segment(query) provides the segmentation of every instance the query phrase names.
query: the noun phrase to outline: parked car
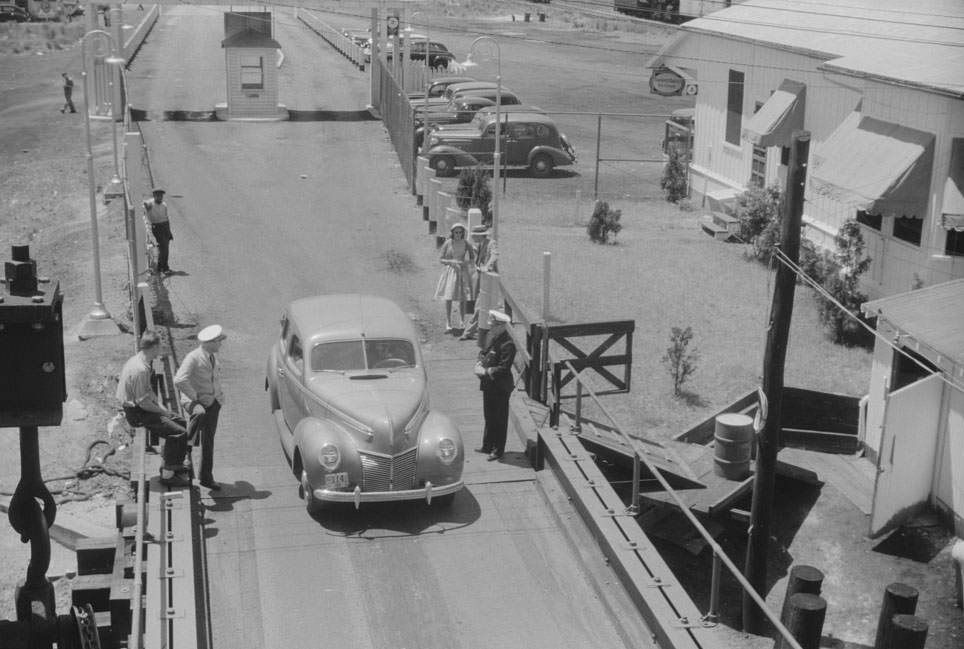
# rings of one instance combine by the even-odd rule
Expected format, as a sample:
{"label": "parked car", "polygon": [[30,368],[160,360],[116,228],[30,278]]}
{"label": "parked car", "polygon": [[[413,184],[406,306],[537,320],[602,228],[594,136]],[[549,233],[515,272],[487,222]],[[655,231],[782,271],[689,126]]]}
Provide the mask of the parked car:
{"label": "parked car", "polygon": [[410,100],[417,100],[424,99],[427,93],[428,99],[436,99],[441,97],[448,86],[455,83],[459,83],[475,81],[475,78],[464,76],[443,76],[432,79],[424,91],[408,93],[407,95]]}
{"label": "parked car", "polygon": [[447,505],[463,486],[464,449],[459,430],[447,416],[429,409],[428,382],[417,330],[410,318],[392,301],[378,296],[341,294],[302,298],[287,305],[282,312],[280,333],[269,354],[265,384],[285,455],[297,479],[310,514],[331,503],[361,503],[381,501],[424,500],[430,504]]}
{"label": "parked car", "polygon": [[371,59],[371,35],[369,30],[361,31],[354,31],[346,29],[342,31],[342,35],[353,43],[361,48],[365,64],[370,63]]}
{"label": "parked car", "polygon": [[520,103],[518,96],[513,90],[503,87],[500,91],[494,83],[486,82],[468,82],[450,85],[438,99],[431,99],[427,102],[414,102],[412,106],[416,119],[420,119],[422,114],[426,111],[442,111],[457,98],[469,96],[486,98],[492,100],[494,105],[496,97],[500,92],[503,96],[502,103],[506,104],[512,102],[515,97],[515,103]]}
{"label": "parked car", "polygon": [[[462,125],[471,121],[480,109],[496,106],[495,96],[479,96],[467,95],[454,97],[443,109],[431,110],[427,113],[420,111],[416,111],[416,128],[415,132],[416,148],[420,148],[423,142],[426,123],[430,128],[435,128],[441,125]],[[511,91],[502,91],[500,98],[501,104],[504,106],[521,104],[519,98]]]}
{"label": "parked car", "polygon": [[[426,36],[419,34],[414,34],[408,37],[408,55],[410,60],[425,61],[426,53],[428,53],[430,67],[437,69],[446,69],[450,62],[456,58],[442,42],[428,40]],[[390,39],[385,45],[385,56],[387,61],[391,61],[393,57],[393,44]]]}
{"label": "parked car", "polygon": [[[555,167],[569,165],[576,161],[575,151],[564,134],[560,133],[552,119],[545,114],[520,112],[501,115],[501,163],[507,167],[528,167],[532,176],[547,178]],[[428,138],[427,149],[423,154],[429,158],[429,163],[439,176],[451,176],[456,174],[458,168],[492,164],[494,156],[496,119],[494,114],[466,124],[466,129],[455,129],[431,132]]]}
{"label": "parked car", "polygon": [[30,17],[27,11],[18,5],[11,3],[0,3],[0,22],[26,22],[30,20]]}

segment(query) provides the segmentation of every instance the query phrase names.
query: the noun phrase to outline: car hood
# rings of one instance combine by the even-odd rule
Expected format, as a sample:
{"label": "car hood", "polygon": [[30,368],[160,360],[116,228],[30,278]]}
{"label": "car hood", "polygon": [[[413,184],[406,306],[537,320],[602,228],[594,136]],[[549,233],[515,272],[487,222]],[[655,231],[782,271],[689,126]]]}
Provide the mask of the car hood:
{"label": "car hood", "polygon": [[400,369],[389,372],[382,371],[352,372],[344,374],[318,374],[308,382],[309,390],[328,411],[324,416],[339,421],[350,430],[372,431],[370,442],[364,434],[360,437],[360,448],[383,453],[396,453],[411,447],[417,443],[418,429],[406,432],[406,428],[415,416],[421,416],[420,407],[427,389],[424,373],[416,369]]}

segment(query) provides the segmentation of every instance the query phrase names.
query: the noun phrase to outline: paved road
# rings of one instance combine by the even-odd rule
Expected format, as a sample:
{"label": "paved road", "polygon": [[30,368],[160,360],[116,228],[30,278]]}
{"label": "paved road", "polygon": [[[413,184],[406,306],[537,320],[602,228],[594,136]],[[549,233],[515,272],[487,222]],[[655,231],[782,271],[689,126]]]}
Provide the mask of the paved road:
{"label": "paved road", "polygon": [[[213,322],[223,323],[230,336],[223,350],[227,399],[218,436],[215,474],[227,487],[215,497],[202,493],[214,647],[235,649],[319,645],[350,648],[646,647],[646,633],[618,591],[602,600],[595,589],[607,579],[575,553],[574,546],[590,547],[545,506],[545,488],[523,461],[517,440],[509,461],[493,465],[468,457],[467,486],[449,511],[399,504],[338,512],[317,522],[307,516],[279,446],[263,390],[264,365],[282,304],[298,296],[329,291],[372,292],[392,297],[417,318],[425,333],[433,385],[433,404],[456,418],[471,449],[480,439],[479,395],[470,375],[474,347],[437,341],[438,306],[427,299],[437,274],[436,250],[414,208],[384,131],[379,122],[247,123],[156,122],[142,123],[157,181],[168,188],[175,236],[170,263],[179,273],[166,280],[157,298],[176,314],[175,333]],[[171,107],[206,109],[224,98],[220,14],[212,8],[169,8],[134,65],[130,78],[133,103],[155,111]],[[291,107],[358,108],[366,103],[367,79],[286,16],[277,16],[277,28],[296,87],[282,89],[281,101]]]}

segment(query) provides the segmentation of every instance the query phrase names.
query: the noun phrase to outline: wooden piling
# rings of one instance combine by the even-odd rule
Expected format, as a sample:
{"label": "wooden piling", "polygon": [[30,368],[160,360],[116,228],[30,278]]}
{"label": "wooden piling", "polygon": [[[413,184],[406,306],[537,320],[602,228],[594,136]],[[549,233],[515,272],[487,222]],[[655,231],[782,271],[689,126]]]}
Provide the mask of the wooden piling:
{"label": "wooden piling", "polygon": [[891,625],[891,618],[898,614],[914,615],[919,595],[917,588],[899,582],[895,582],[888,585],[885,590],[884,597],[878,621],[877,631],[874,645],[874,649],[885,649],[890,646],[887,642],[887,638]]}
{"label": "wooden piling", "polygon": [[[827,602],[818,595],[807,593],[795,593],[789,599],[788,608],[784,624],[803,649],[819,649],[821,636],[826,613]],[[790,649],[791,646],[781,634],[775,642],[774,649]]]}
{"label": "wooden piling", "polygon": [[787,622],[787,616],[789,608],[789,601],[793,594],[802,593],[820,595],[824,578],[824,574],[818,568],[807,565],[799,564],[793,566],[790,571],[780,619],[785,625]]}
{"label": "wooden piling", "polygon": [[885,638],[884,649],[924,649],[928,631],[928,622],[912,614],[896,614],[891,617],[889,626]]}

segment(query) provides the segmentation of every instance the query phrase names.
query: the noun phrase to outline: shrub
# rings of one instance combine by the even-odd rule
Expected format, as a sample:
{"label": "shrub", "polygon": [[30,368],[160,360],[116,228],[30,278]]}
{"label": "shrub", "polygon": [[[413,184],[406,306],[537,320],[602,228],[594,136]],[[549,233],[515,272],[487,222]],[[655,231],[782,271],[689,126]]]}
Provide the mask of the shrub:
{"label": "shrub", "polygon": [[858,288],[859,278],[869,267],[871,259],[864,255],[865,245],[859,226],[852,218],[842,225],[835,238],[836,249],[831,253],[824,253],[822,265],[817,271],[823,273],[821,284],[827,292],[843,309],[829,299],[822,297],[818,302],[818,312],[820,321],[824,325],[831,340],[836,343],[850,345],[867,343],[869,334],[859,320],[854,319],[850,313],[859,315],[861,305],[867,298]]}
{"label": "shrub", "polygon": [[687,174],[687,162],[685,154],[679,150],[673,149],[670,153],[669,158],[664,168],[660,184],[665,194],[667,202],[676,203],[688,197]]}
{"label": "shrub", "polygon": [[682,387],[685,382],[696,370],[696,362],[699,358],[699,351],[695,349],[689,349],[693,336],[691,327],[681,328],[673,326],[670,336],[671,345],[667,349],[666,353],[661,359],[672,378],[673,382],[674,395],[678,397],[682,392]]}
{"label": "shrub", "polygon": [[490,223],[492,218],[491,206],[492,192],[489,183],[489,176],[487,171],[481,167],[463,169],[460,173],[455,199],[457,204],[463,211],[476,207],[482,211],[484,221]]}
{"label": "shrub", "polygon": [[611,209],[607,201],[597,200],[595,204],[594,209],[587,227],[587,232],[591,240],[595,243],[606,244],[609,240],[609,235],[612,234],[613,238],[619,233],[622,227],[619,222],[621,217],[621,210],[615,209]]}
{"label": "shrub", "polygon": [[762,261],[768,261],[775,245],[779,243],[781,234],[783,196],[781,191],[775,184],[768,187],[751,187],[738,197],[736,210],[740,225],[740,238],[751,245],[753,257]]}

